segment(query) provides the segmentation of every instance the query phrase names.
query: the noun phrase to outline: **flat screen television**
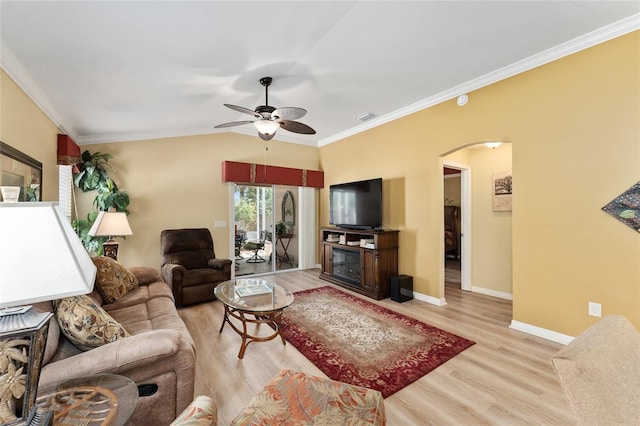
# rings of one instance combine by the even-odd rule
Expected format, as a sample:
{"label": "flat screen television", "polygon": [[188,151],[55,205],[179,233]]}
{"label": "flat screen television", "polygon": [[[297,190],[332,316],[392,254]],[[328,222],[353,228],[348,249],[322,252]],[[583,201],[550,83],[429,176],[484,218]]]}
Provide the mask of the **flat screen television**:
{"label": "flat screen television", "polygon": [[341,228],[362,229],[375,229],[382,226],[382,178],[366,180],[339,184],[330,185],[330,224]]}

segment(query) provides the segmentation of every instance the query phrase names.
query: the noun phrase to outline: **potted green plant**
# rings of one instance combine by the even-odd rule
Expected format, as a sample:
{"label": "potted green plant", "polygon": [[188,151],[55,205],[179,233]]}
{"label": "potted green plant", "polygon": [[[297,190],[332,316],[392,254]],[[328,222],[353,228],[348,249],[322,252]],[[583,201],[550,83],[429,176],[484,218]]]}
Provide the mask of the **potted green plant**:
{"label": "potted green plant", "polygon": [[286,224],[283,222],[281,221],[276,224],[276,234],[279,235],[283,235],[288,233],[288,229]]}
{"label": "potted green plant", "polygon": [[86,149],[82,154],[82,162],[77,164],[78,171],[74,179],[75,185],[84,192],[93,190],[97,190],[103,186],[105,186],[107,181],[111,180],[106,169],[111,167],[107,162],[112,158],[112,154],[96,152],[92,154]]}
{"label": "potted green plant", "polygon": [[108,162],[112,158],[112,154],[96,152],[92,154],[86,150],[82,153],[82,162],[77,164],[78,170],[74,178],[74,185],[83,192],[98,191],[92,205],[97,209],[89,213],[86,220],[79,218],[73,221],[73,226],[88,252],[95,252],[100,256],[102,249],[102,244],[106,241],[106,237],[93,237],[88,234],[100,211],[108,211],[112,209],[129,214],[127,208],[130,202],[127,192],[120,190],[117,185],[109,175],[107,169],[114,170]]}

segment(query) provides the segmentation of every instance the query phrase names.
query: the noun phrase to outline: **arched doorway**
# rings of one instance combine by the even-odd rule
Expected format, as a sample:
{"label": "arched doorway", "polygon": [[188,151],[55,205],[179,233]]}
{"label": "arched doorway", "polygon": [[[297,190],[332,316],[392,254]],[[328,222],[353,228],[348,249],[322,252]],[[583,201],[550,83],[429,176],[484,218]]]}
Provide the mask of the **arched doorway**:
{"label": "arched doorway", "polygon": [[[460,273],[461,289],[512,300],[512,260],[511,211],[498,208],[494,205],[495,197],[495,179],[506,175],[511,176],[512,160],[511,143],[503,143],[499,146],[487,146],[486,142],[479,142],[461,147],[442,156],[442,165],[460,172],[460,204]],[[443,294],[446,293],[444,281],[446,269],[442,281]],[[445,269],[446,254],[443,253],[443,269]],[[448,200],[443,200],[443,209]],[[443,168],[443,187],[445,177]]]}

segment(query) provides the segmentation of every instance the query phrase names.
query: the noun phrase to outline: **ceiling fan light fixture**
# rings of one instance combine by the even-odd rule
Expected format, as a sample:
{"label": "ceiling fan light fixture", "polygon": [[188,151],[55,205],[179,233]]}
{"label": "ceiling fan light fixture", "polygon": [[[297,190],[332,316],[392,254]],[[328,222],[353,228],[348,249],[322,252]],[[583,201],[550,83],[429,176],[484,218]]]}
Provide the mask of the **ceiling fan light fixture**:
{"label": "ceiling fan light fixture", "polygon": [[277,130],[280,126],[277,122],[267,119],[261,119],[253,122],[254,125],[257,129],[260,134],[267,136],[272,136],[268,139],[271,139],[275,134]]}
{"label": "ceiling fan light fixture", "polygon": [[254,110],[243,107],[230,104],[223,104],[228,108],[241,113],[253,116],[255,120],[245,120],[218,124],[213,128],[225,128],[248,124],[254,124],[257,130],[260,138],[267,141],[273,138],[278,128],[281,128],[290,132],[309,135],[317,133],[314,129],[303,123],[294,120],[303,117],[307,112],[305,109],[297,107],[285,107],[277,108],[268,105],[268,87],[272,81],[272,77],[262,77],[259,82],[265,87],[265,105],[259,106]]}

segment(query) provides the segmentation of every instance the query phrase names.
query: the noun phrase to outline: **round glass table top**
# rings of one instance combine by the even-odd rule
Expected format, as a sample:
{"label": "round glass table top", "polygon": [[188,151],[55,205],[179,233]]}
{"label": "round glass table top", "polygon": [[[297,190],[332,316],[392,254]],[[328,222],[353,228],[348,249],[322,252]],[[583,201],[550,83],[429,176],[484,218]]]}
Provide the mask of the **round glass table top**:
{"label": "round glass table top", "polygon": [[249,312],[269,312],[283,309],[288,306],[293,302],[294,298],[293,294],[288,290],[281,286],[263,279],[247,278],[240,278],[220,283],[214,290],[215,297],[231,308]]}
{"label": "round glass table top", "polygon": [[[65,411],[70,422],[74,420],[88,422],[92,424],[99,424],[100,419],[104,420],[108,418],[103,424],[118,426],[124,425],[136,408],[138,400],[138,389],[136,383],[127,377],[114,374],[98,374],[94,375],[67,380],[43,389],[38,389],[37,400],[38,405],[51,409],[55,412]],[[112,399],[110,404],[100,405],[110,394]],[[105,411],[113,411],[113,417],[107,415]],[[95,407],[94,411],[87,407]],[[71,409],[72,403],[75,408]]]}

